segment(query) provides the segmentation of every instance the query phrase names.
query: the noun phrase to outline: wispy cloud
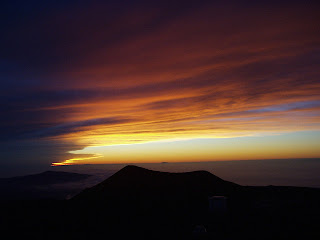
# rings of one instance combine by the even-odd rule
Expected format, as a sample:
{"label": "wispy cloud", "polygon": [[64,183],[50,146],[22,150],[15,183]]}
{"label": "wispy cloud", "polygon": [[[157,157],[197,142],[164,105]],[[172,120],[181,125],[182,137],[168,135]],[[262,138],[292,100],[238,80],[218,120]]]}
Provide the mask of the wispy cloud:
{"label": "wispy cloud", "polygon": [[133,120],[126,119],[108,118],[99,118],[97,119],[91,119],[82,121],[66,123],[43,129],[33,133],[33,137],[47,138],[64,135],[71,134],[86,130],[86,128],[103,126],[103,127],[126,123],[127,123]]}

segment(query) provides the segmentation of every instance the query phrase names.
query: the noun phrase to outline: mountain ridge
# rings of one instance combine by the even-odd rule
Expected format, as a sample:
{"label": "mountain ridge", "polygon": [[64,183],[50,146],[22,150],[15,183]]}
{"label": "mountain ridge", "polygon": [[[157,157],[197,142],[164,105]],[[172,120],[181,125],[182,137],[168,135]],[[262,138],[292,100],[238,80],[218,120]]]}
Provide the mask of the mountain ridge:
{"label": "mountain ridge", "polygon": [[84,190],[74,197],[73,200],[78,200],[93,199],[100,200],[112,197],[118,197],[132,195],[148,196],[149,197],[170,196],[171,194],[178,195],[178,193],[182,195],[198,195],[229,194],[241,185],[226,181],[209,172],[203,170],[179,173],[164,172],[151,170],[132,165],[128,165],[100,183],[88,189]]}

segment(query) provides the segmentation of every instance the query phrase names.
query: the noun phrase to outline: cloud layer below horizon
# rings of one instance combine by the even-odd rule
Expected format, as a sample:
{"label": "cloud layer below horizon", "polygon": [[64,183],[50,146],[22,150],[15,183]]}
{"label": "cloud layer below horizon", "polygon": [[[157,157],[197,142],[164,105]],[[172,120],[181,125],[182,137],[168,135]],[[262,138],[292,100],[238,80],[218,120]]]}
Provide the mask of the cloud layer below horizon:
{"label": "cloud layer below horizon", "polygon": [[[67,159],[70,151],[90,146],[104,146],[170,140],[268,135],[301,131],[320,131],[320,76],[319,71],[320,57],[319,6],[318,2],[303,3],[299,1],[231,2],[189,1],[183,4],[160,2],[87,2],[43,3],[32,1],[14,6],[10,3],[2,8],[4,36],[1,40],[1,74],[0,107],[2,114],[0,130],[3,146],[30,146],[30,142],[40,142],[57,148],[58,155],[42,162],[60,162]],[[41,158],[35,147],[34,158]]]}

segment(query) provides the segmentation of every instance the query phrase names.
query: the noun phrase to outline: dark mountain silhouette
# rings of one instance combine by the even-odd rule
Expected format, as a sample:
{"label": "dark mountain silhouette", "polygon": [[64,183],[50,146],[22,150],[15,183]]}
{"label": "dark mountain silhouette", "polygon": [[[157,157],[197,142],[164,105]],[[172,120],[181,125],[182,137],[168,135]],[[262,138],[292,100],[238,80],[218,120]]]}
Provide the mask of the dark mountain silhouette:
{"label": "dark mountain silhouette", "polygon": [[[82,209],[81,214],[86,216],[86,219],[92,220],[85,226],[97,230],[102,228],[106,228],[105,225],[109,226],[109,234],[115,235],[126,232],[129,235],[142,235],[140,227],[143,226],[143,234],[152,238],[164,238],[171,234],[178,235],[188,233],[192,232],[192,224],[202,218],[208,211],[208,197],[215,195],[231,195],[242,187],[234,183],[226,181],[206,171],[198,171],[182,173],[173,173],[154,171],[135,166],[129,165],[99,184],[83,191],[72,199],[71,198],[72,206],[78,209]],[[73,214],[77,216],[77,210],[74,210]],[[81,221],[77,224],[81,225]]]}
{"label": "dark mountain silhouette", "polygon": [[66,195],[71,194],[65,189],[63,190],[51,187],[54,185],[70,183],[85,180],[92,175],[74,173],[55,171],[48,171],[38,174],[8,178],[0,178],[0,200],[9,199],[49,199],[47,198],[56,199],[62,199],[66,197]]}
{"label": "dark mountain silhouette", "polygon": [[[315,216],[319,215],[320,189],[289,187],[254,187],[242,186],[224,180],[206,171],[198,171],[183,173],[172,173],[153,171],[134,166],[127,166],[109,178],[97,185],[80,193],[71,200],[73,206],[86,211],[81,211],[87,218],[95,221],[86,223],[86,227],[97,230],[109,225],[109,233],[117,235],[119,233],[137,236],[143,236],[147,239],[162,239],[170,237],[185,239],[192,238],[192,232],[195,227],[204,225],[208,231],[205,235],[197,237],[222,239],[248,237],[264,239],[275,238],[275,233],[282,237],[293,236],[301,232],[311,232],[315,231],[314,225],[316,221]],[[209,212],[209,206],[208,197],[219,195],[227,197],[227,210],[225,214]],[[287,231],[291,226],[300,225],[300,229]],[[314,210],[314,215],[309,213]]]}
{"label": "dark mountain silhouette", "polygon": [[198,195],[209,196],[215,194],[215,195],[228,194],[241,186],[227,181],[226,181],[206,171],[198,171],[182,173],[173,173],[154,171],[131,165],[125,167],[101,183],[89,189],[85,190],[75,197],[74,200],[93,200],[102,201],[106,200],[110,197],[131,196],[144,196],[144,195],[156,197],[175,196],[180,195],[184,197]]}
{"label": "dark mountain silhouette", "polygon": [[[320,189],[293,187],[279,187],[275,186],[261,187],[242,186],[224,180],[206,171],[199,171],[183,173],[170,173],[154,171],[134,166],[127,166],[104,181],[91,188],[84,190],[70,200],[58,201],[12,201],[1,204],[1,219],[0,226],[11,233],[18,233],[22,236],[36,236],[40,239],[163,239],[289,239],[294,238],[319,239],[320,195]],[[219,199],[225,199],[224,211],[209,211],[209,199],[212,195]]]}

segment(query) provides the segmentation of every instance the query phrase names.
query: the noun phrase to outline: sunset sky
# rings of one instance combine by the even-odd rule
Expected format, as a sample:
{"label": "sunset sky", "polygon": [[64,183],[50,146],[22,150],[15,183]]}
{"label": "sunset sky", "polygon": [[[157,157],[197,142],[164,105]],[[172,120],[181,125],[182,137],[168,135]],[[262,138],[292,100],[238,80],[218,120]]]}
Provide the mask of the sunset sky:
{"label": "sunset sky", "polygon": [[21,168],[31,170],[42,169],[52,165],[73,164],[109,163],[209,161],[222,160],[300,158],[320,158],[320,1],[103,1],[31,1],[2,1],[0,7],[1,26],[0,51],[0,143],[0,174],[21,172]]}

